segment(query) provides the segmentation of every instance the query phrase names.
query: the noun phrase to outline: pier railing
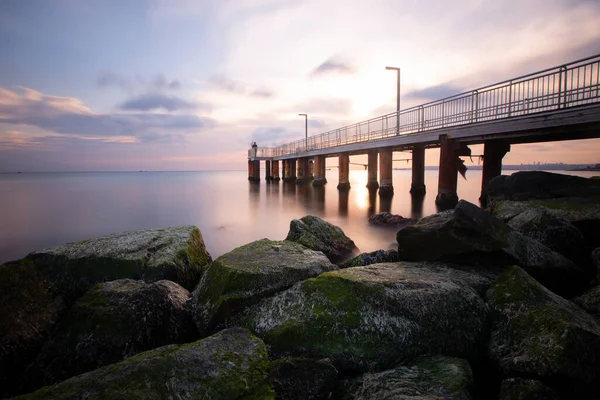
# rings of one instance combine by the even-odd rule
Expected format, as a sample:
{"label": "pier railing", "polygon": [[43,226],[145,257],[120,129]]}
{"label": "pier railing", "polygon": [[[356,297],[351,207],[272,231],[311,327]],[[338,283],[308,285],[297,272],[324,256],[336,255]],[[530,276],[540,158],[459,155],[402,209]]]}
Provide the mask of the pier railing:
{"label": "pier railing", "polygon": [[346,144],[364,142],[401,135],[412,134],[440,128],[486,122],[595,103],[600,101],[600,54],[594,56],[522,76],[431,102],[336,129],[301,140],[271,148],[256,148],[256,157],[275,157],[303,153],[307,151],[334,147]]}

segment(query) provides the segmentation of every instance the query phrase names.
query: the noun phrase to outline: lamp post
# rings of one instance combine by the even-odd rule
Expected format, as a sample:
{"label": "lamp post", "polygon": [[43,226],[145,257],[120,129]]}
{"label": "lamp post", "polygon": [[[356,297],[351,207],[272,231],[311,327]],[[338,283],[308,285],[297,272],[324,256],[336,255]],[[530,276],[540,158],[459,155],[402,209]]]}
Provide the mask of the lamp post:
{"label": "lamp post", "polygon": [[307,134],[307,114],[297,114],[300,116],[304,116],[305,118],[305,151],[308,151]]}
{"label": "lamp post", "polygon": [[386,66],[386,70],[393,70],[397,71],[397,110],[396,108],[397,116],[397,124],[396,135],[399,135],[400,123],[400,72],[400,68],[394,67]]}

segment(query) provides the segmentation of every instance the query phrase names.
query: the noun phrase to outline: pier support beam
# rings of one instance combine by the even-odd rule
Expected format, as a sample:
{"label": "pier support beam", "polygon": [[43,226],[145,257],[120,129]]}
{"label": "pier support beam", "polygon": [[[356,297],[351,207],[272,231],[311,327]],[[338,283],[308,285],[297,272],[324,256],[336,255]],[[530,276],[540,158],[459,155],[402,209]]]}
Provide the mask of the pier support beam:
{"label": "pier support beam", "polygon": [[412,182],[410,192],[413,196],[423,196],[426,192],[425,179],[425,146],[421,144],[414,146],[412,150]]}
{"label": "pier support beam", "polygon": [[349,153],[341,153],[339,156],[339,182],[337,188],[340,190],[350,190],[349,175]]}
{"label": "pier support beam", "polygon": [[259,182],[260,180],[260,161],[258,160],[250,161],[249,159],[248,164],[249,175],[248,180],[255,182]]}
{"label": "pier support beam", "polygon": [[441,146],[440,151],[439,177],[438,186],[438,193],[436,197],[436,205],[442,210],[454,208],[458,202],[457,190],[458,172],[458,165],[462,163],[458,156],[471,156],[471,151],[467,146],[449,138],[447,135],[440,135]]}
{"label": "pier support beam", "polygon": [[325,174],[326,169],[325,166],[326,160],[325,156],[320,155],[314,157],[314,179],[312,183],[313,186],[322,186],[327,182]]}
{"label": "pier support beam", "polygon": [[274,181],[278,181],[280,180],[279,165],[279,160],[272,160],[272,177]]}
{"label": "pier support beam", "polygon": [[298,161],[297,178],[295,182],[299,184],[307,182],[310,180],[309,175],[309,159],[305,157],[303,158],[299,158]]}
{"label": "pier support beam", "polygon": [[380,167],[379,176],[380,180],[379,191],[380,196],[389,196],[393,195],[394,191],[393,186],[392,163],[393,155],[392,149],[382,149],[379,154],[379,169]]}
{"label": "pier support beam", "polygon": [[273,179],[273,177],[271,171],[271,160],[266,160],[265,163],[265,169],[266,171],[265,176],[266,181],[272,181]]}
{"label": "pier support beam", "polygon": [[284,182],[294,182],[296,179],[296,159],[285,159],[287,160],[283,160],[284,164],[284,179],[283,177]]}
{"label": "pier support beam", "polygon": [[251,179],[253,175],[252,170],[252,162],[249,158],[248,160],[248,180],[252,180]]}
{"label": "pier support beam", "polygon": [[491,140],[484,143],[483,167],[482,176],[482,188],[480,200],[485,203],[486,199],[486,189],[490,180],[497,176],[501,175],[502,164],[502,160],[506,153],[510,151],[510,144],[502,140]]}
{"label": "pier support beam", "polygon": [[379,187],[378,178],[378,170],[377,172],[378,164],[378,153],[375,149],[368,152],[368,163],[367,167],[368,173],[368,178],[366,187],[370,190],[374,190]]}

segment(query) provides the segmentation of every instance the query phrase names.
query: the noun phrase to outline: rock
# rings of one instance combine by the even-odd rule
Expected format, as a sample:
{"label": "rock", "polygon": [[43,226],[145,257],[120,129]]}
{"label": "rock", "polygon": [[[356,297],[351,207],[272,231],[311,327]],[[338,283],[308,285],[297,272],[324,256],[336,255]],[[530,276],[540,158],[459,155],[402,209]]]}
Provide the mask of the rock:
{"label": "rock", "polygon": [[490,357],[504,376],[526,376],[534,379],[572,382],[573,390],[581,386],[594,384],[600,372],[600,323],[591,316],[572,303],[548,290],[519,267],[513,266],[498,278],[488,291],[487,295],[488,303],[494,311],[496,316],[493,321],[489,350]]}
{"label": "rock", "polygon": [[308,215],[298,220],[296,219],[292,220],[290,224],[290,230],[287,235],[286,240],[299,243],[313,250],[321,251],[334,263],[340,262],[348,258],[358,250],[354,242],[343,233],[342,229],[323,220],[317,217]]}
{"label": "rock", "polygon": [[596,282],[600,282],[600,247],[593,249],[591,256],[592,258],[592,262],[595,268],[596,274]]}
{"label": "rock", "polygon": [[521,201],[535,199],[544,199],[570,197],[579,197],[600,196],[600,182],[576,176],[559,174],[541,171],[522,171],[509,175],[501,175],[494,178],[489,182],[485,191],[481,196],[487,198],[487,205],[492,206],[499,201],[508,200]]}
{"label": "rock", "polygon": [[553,390],[539,381],[531,379],[515,378],[506,378],[501,384],[498,400],[560,400],[558,394]]}
{"label": "rock", "polygon": [[270,377],[270,380],[275,391],[276,398],[280,400],[305,400],[330,399],[338,380],[338,372],[335,367],[325,360],[315,360],[303,358],[288,358],[273,361]]}
{"label": "rock", "polygon": [[589,313],[596,316],[596,317],[600,317],[600,286],[595,286],[588,291],[582,295],[575,298],[572,301],[580,307]]}
{"label": "rock", "polygon": [[[543,209],[534,208],[526,210],[510,220],[507,225],[526,236],[538,241],[545,246],[556,252],[561,254],[575,263],[583,270],[590,270],[589,248],[585,239],[580,230],[568,222],[557,218]],[[595,275],[595,272],[589,274],[590,278]]]}
{"label": "rock", "polygon": [[416,220],[411,218],[405,218],[399,215],[392,214],[388,212],[382,212],[377,214],[376,214],[369,217],[368,221],[370,224],[383,226],[400,227],[408,226],[416,223]]}
{"label": "rock", "polygon": [[69,304],[84,293],[96,283],[124,278],[141,279],[147,282],[152,282],[163,279],[174,281],[187,289],[192,290],[198,282],[208,263],[212,261],[205,247],[200,231],[195,226],[183,226],[170,228],[134,231],[115,234],[75,243],[71,243],[31,253],[27,256],[43,274],[61,290]]}
{"label": "rock", "polygon": [[28,365],[32,362],[55,325],[64,312],[65,308],[62,298],[54,286],[40,274],[29,260],[18,260],[0,266],[0,372],[0,399],[20,393],[22,377]]}
{"label": "rock", "polygon": [[197,334],[190,315],[185,306],[190,297],[189,292],[174,282],[163,280],[149,284],[142,281],[124,279],[98,284],[76,301],[43,348],[30,371],[30,382],[37,387],[54,383],[122,360],[138,353],[169,344],[187,342],[193,340]]}
{"label": "rock", "polygon": [[563,256],[549,249],[538,242],[515,231],[504,223],[473,204],[461,200],[455,209],[430,216],[422,219],[415,225],[402,229],[397,233],[398,251],[401,259],[415,261],[437,260],[457,263],[478,265],[486,268],[492,266],[506,266],[516,264],[520,265],[551,290],[564,295],[572,295],[580,293],[589,280],[580,268]]}
{"label": "rock", "polygon": [[216,326],[227,325],[227,320],[248,306],[263,298],[290,287],[295,283],[337,268],[320,252],[309,249],[300,244],[288,241],[274,241],[263,239],[240,247],[216,259],[208,269],[192,296],[193,317],[198,329],[203,336]]}
{"label": "rock", "polygon": [[270,365],[264,344],[244,329],[236,328],[223,331],[193,343],[181,345],[170,345],[139,354],[122,362],[110,365],[67,380],[53,386],[47,386],[33,393],[18,397],[23,400],[48,399],[127,399],[135,400],[172,399],[274,399],[272,388],[268,381],[268,373]]}
{"label": "rock", "polygon": [[291,356],[297,357],[328,358],[338,368],[351,371],[390,367],[401,361],[408,360],[424,354],[446,354],[467,356],[475,353],[485,331],[487,308],[477,293],[477,288],[488,286],[489,282],[486,278],[439,264],[427,263],[389,263],[344,269],[325,273],[297,284],[286,291],[264,300],[249,311],[245,324],[268,344],[272,356],[282,357]]}
{"label": "rock", "polygon": [[386,251],[382,250],[378,250],[373,252],[367,253],[362,253],[340,265],[340,268],[346,268],[360,266],[364,266],[378,263],[395,262],[400,261],[397,250],[390,250]]}
{"label": "rock", "polygon": [[389,400],[393,399],[404,400],[420,399],[425,400],[472,400],[473,379],[471,369],[468,362],[462,359],[437,356],[439,357],[429,357],[420,359],[410,366],[402,366],[398,368],[377,373],[364,374],[362,386],[355,395],[355,400]]}

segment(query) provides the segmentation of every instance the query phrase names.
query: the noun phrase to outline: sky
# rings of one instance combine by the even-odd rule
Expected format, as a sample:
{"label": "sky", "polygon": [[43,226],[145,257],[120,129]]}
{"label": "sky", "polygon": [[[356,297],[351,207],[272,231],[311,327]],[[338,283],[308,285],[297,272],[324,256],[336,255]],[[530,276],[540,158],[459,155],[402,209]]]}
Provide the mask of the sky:
{"label": "sky", "polygon": [[[215,170],[246,170],[247,149],[253,140],[266,147],[293,141],[304,137],[304,120],[298,113],[309,114],[309,136],[396,110],[396,73],[384,70],[387,65],[401,67],[401,99],[403,109],[530,72],[600,53],[600,2],[596,0],[378,0],[355,2],[336,0],[125,0],[2,0],[0,8],[0,171]],[[510,164],[540,162],[599,163],[600,140],[592,140],[514,146],[503,162]],[[428,149],[426,165],[437,165],[439,152]]]}

